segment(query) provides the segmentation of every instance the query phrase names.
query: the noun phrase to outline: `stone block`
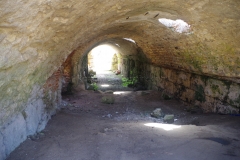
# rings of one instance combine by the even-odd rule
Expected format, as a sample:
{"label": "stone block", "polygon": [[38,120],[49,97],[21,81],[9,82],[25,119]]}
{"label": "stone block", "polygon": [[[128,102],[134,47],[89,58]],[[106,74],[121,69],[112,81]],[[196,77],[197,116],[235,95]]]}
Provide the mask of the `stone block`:
{"label": "stone block", "polygon": [[101,102],[104,103],[109,104],[113,104],[115,100],[113,96],[104,96],[103,98],[102,96]]}
{"label": "stone block", "polygon": [[3,139],[4,137],[3,142],[5,145],[5,152],[7,156],[27,138],[26,129],[26,123],[22,114],[18,114],[15,118],[13,118],[10,124],[6,126],[5,127],[2,131]]}
{"label": "stone block", "polygon": [[32,135],[36,133],[38,126],[41,120],[44,109],[43,107],[44,107],[42,100],[39,99],[39,100],[28,105],[24,112],[25,112],[25,117],[27,128],[27,135]]}
{"label": "stone block", "polygon": [[206,86],[204,90],[206,96],[212,97],[222,100],[226,97],[228,92],[228,88],[226,84],[222,81],[214,79],[208,79],[206,82]]}
{"label": "stone block", "polygon": [[163,121],[167,123],[174,123],[174,115],[165,115]]}
{"label": "stone block", "polygon": [[163,79],[167,79],[168,78],[169,70],[164,68],[162,68],[161,71],[161,78]]}
{"label": "stone block", "polygon": [[181,71],[178,75],[176,82],[177,83],[183,85],[188,88],[190,88],[191,84],[190,78],[191,76],[191,74],[182,72]]}
{"label": "stone block", "polygon": [[203,86],[201,87],[205,88],[206,84],[207,77],[198,75],[191,75],[190,81],[191,85],[190,83],[190,88],[194,90],[197,90],[198,86]]}
{"label": "stone block", "polygon": [[164,69],[165,71],[165,73],[167,77],[167,79],[171,81],[172,83],[174,78],[173,79],[172,74],[174,76],[176,74],[172,73],[174,74],[171,73],[174,72],[172,69]]}
{"label": "stone block", "polygon": [[46,113],[47,112],[43,112],[41,118],[41,119],[39,123],[37,130],[37,132],[41,132],[46,126],[48,122],[51,118],[51,115]]}
{"label": "stone block", "polygon": [[181,94],[179,98],[184,101],[190,103],[194,102],[195,98],[195,91],[194,91],[190,89],[185,89],[185,90],[181,92]]}
{"label": "stone block", "polygon": [[215,108],[217,102],[216,99],[211,97],[205,96],[205,101],[203,102],[196,101],[195,104],[196,105],[201,107],[203,111],[203,112],[208,113],[214,112],[214,108]]}
{"label": "stone block", "polygon": [[164,116],[163,112],[162,112],[161,108],[156,108],[151,114],[152,117],[159,118]]}
{"label": "stone block", "polygon": [[178,76],[178,72],[174,70],[169,70],[168,73],[168,80],[174,83],[177,83]]}
{"label": "stone block", "polygon": [[166,80],[164,87],[165,91],[170,94],[174,94],[177,90],[175,85],[174,84],[174,83],[167,81]]}
{"label": "stone block", "polygon": [[157,86],[161,88],[162,90],[164,87],[164,82],[166,82],[162,79],[161,79],[157,82]]}
{"label": "stone block", "polygon": [[239,113],[239,109],[233,107],[229,105],[224,104],[224,105],[220,102],[216,104],[214,110],[215,113],[228,114],[238,114]]}
{"label": "stone block", "polygon": [[230,105],[235,106],[239,108],[240,106],[240,85],[236,84],[232,84],[229,89],[228,97],[227,101]]}

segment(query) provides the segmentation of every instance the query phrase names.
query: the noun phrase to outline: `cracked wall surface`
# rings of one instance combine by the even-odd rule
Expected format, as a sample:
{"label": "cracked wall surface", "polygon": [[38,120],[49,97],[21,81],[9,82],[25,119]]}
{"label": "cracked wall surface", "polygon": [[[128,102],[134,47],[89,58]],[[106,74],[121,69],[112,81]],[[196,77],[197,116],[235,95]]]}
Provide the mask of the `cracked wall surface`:
{"label": "cracked wall surface", "polygon": [[[143,53],[147,64],[156,67],[171,69],[193,74],[208,76],[236,83],[227,90],[230,92],[227,97],[233,97],[240,92],[235,86],[239,86],[240,80],[240,9],[240,0],[190,0],[140,0],[136,1],[128,0],[29,0],[16,0],[18,1],[0,0],[0,91],[0,130],[18,115],[25,111],[28,106],[29,99],[33,99],[38,104],[44,109],[48,108],[48,104],[57,105],[60,98],[59,95],[60,89],[49,92],[43,98],[43,102],[38,102],[39,97],[32,98],[32,92],[37,85],[41,88],[36,92],[41,92],[40,90],[46,88],[46,83],[49,78],[53,81],[52,75],[60,74],[62,65],[73,51],[77,51],[73,58],[78,58],[72,62],[73,68],[73,73],[79,71],[81,59],[86,53],[99,44],[110,39],[132,38]],[[181,19],[188,23],[191,27],[190,33],[178,33],[171,29],[166,27],[157,20],[160,18],[166,18],[174,20]],[[50,90],[61,87],[61,79],[59,76],[56,87],[49,85]],[[80,76],[74,76],[73,81],[78,82]],[[2,133],[0,133],[0,148],[2,143]],[[3,150],[11,150],[15,147],[10,147]],[[236,102],[228,102],[235,105]]]}

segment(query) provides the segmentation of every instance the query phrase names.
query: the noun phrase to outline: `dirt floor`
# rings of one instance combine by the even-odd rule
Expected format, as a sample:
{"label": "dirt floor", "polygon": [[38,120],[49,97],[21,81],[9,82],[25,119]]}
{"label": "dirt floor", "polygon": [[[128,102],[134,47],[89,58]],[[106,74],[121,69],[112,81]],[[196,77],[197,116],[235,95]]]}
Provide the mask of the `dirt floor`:
{"label": "dirt floor", "polygon": [[[23,143],[9,156],[8,160],[149,160],[199,160],[220,160],[240,159],[240,117],[231,115],[204,114],[197,110],[189,110],[186,106],[175,100],[163,100],[161,92],[153,91],[130,91],[110,93],[103,93],[78,89],[71,95],[67,95],[63,97],[64,103],[64,108],[50,120],[45,130],[35,136],[31,136]],[[175,119],[173,124],[164,123],[162,118],[157,119],[150,116],[150,113],[156,108],[161,108],[165,114],[174,114]],[[114,104],[106,104],[101,102],[102,96],[113,96],[115,100]]]}

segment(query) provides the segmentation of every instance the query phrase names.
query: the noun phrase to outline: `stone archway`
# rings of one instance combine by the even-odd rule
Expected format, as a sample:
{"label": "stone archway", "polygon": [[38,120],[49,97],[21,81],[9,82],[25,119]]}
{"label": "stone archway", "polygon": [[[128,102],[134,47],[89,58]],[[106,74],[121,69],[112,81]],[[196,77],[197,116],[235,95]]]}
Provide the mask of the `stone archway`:
{"label": "stone archway", "polygon": [[[0,62],[0,107],[0,141],[0,153],[5,157],[28,136],[44,128],[47,122],[60,106],[61,102],[61,92],[63,81],[67,84],[70,79],[75,86],[81,81],[83,68],[81,63],[83,56],[96,46],[104,42],[118,41],[117,39],[129,38],[135,41],[138,47],[136,52],[141,53],[138,57],[141,61],[140,69],[143,81],[149,89],[162,90],[173,95],[185,103],[199,106],[207,112],[214,112],[228,114],[239,113],[240,93],[240,70],[239,66],[240,60],[239,8],[240,4],[238,0],[222,0],[214,1],[204,0],[200,1],[196,0],[189,1],[181,0],[150,0],[132,1],[128,0],[122,1],[111,1],[99,4],[99,1],[93,0],[84,1],[80,0],[65,1],[61,0],[51,0],[13,1],[1,0],[0,5],[0,49],[1,53]],[[163,18],[174,20],[181,19],[191,26],[191,32],[175,32],[174,28],[169,28],[158,21]],[[67,67],[65,61],[69,61]]]}

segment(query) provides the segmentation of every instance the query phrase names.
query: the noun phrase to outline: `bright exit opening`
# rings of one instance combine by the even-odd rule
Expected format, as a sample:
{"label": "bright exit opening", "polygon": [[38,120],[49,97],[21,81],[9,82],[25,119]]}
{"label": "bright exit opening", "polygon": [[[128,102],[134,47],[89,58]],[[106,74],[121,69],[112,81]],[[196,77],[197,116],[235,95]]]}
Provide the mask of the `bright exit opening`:
{"label": "bright exit opening", "polygon": [[116,50],[112,47],[109,45],[100,45],[91,50],[89,54],[88,55],[88,69],[97,72],[107,71],[112,70],[117,70],[117,50]]}

